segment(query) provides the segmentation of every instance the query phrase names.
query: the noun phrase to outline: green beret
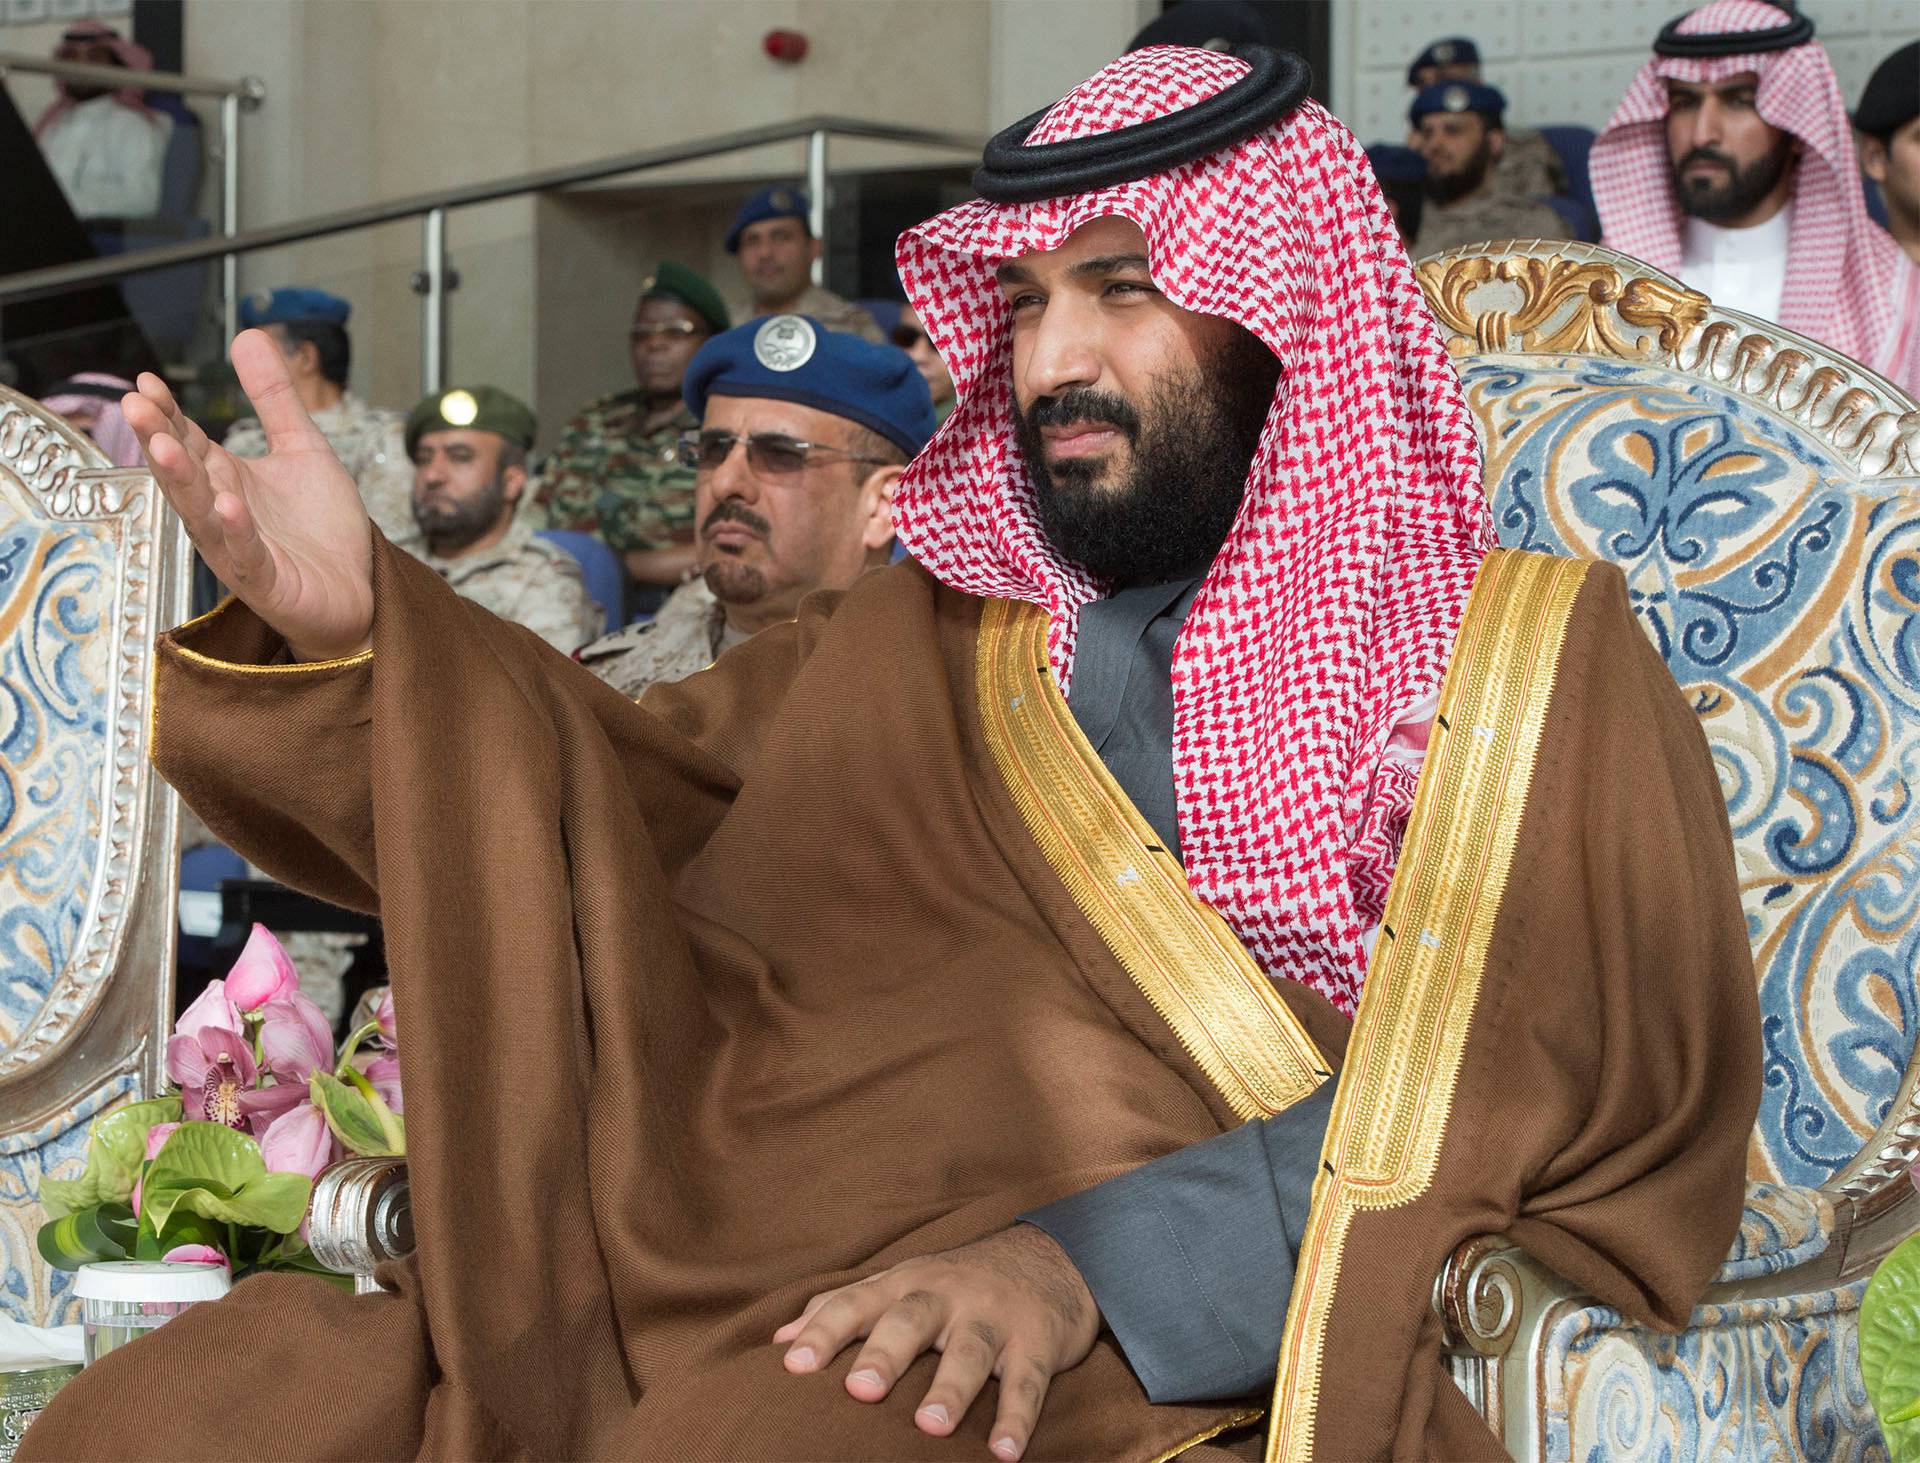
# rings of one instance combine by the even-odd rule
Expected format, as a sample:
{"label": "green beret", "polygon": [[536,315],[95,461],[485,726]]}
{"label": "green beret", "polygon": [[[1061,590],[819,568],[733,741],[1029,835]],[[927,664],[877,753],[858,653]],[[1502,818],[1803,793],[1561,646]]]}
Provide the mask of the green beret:
{"label": "green beret", "polygon": [[667,298],[685,305],[703,319],[714,333],[725,332],[731,324],[729,311],[721,296],[707,280],[687,267],[671,261],[664,261],[642,284],[640,299]]}
{"label": "green beret", "polygon": [[531,448],[535,437],[536,421],[533,411],[521,401],[496,387],[482,385],[452,388],[423,399],[411,412],[405,425],[404,442],[410,456],[423,435],[440,430],[467,429],[490,431],[525,448]]}

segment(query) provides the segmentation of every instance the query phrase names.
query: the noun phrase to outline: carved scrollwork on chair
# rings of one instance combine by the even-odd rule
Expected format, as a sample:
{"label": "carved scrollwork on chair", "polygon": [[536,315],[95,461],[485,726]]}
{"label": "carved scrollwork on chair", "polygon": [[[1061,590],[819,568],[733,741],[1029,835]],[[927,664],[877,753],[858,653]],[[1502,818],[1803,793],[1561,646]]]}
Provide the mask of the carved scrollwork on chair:
{"label": "carved scrollwork on chair", "polygon": [[151,1094],[161,1083],[161,1035],[171,1014],[176,872],[175,799],[151,771],[148,745],[153,645],[158,631],[184,617],[188,585],[185,541],[145,470],[115,469],[85,436],[26,398],[0,387],[0,712],[0,908],[9,931],[0,956],[0,1244],[5,1254],[5,1313],[38,1325],[66,1320],[71,1309],[65,1274],[48,1270],[34,1249],[40,1179],[79,1172],[88,1121],[113,1107]]}
{"label": "carved scrollwork on chair", "polygon": [[1866,1277],[1888,1248],[1920,1227],[1920,1199],[1903,1175],[1920,1150],[1920,671],[1920,408],[1894,386],[1815,342],[1712,303],[1638,261],[1594,246],[1526,241],[1456,249],[1417,266],[1479,428],[1496,531],[1504,545],[1606,559],[1623,569],[1636,614],[1698,713],[1725,792],[1762,1004],[1765,1079],[1739,1239],[1684,1333],[1672,1338],[1639,1329],[1499,1236],[1470,1240],[1437,1278],[1435,1296],[1455,1377],[1516,1456],[1873,1456],[1880,1442],[1858,1373],[1857,1312]]}

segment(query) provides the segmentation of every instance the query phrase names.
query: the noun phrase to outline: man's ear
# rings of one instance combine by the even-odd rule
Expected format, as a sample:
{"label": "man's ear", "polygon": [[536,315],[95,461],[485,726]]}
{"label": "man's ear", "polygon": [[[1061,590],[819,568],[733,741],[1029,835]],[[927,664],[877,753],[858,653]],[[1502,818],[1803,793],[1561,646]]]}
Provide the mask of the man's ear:
{"label": "man's ear", "polygon": [[319,352],[316,344],[309,340],[302,340],[289,359],[290,374],[297,376],[314,376],[319,374],[320,364]]}
{"label": "man's ear", "polygon": [[1877,183],[1884,184],[1887,176],[1889,160],[1887,147],[1879,138],[1863,135],[1856,135],[1856,148],[1860,167],[1867,176]]}
{"label": "man's ear", "polygon": [[502,469],[500,473],[504,499],[509,504],[518,504],[528,481],[528,474],[524,465],[514,465]]}
{"label": "man's ear", "polygon": [[866,476],[860,487],[860,504],[863,547],[871,553],[887,548],[893,538],[891,506],[895,488],[904,471],[903,465],[885,465],[877,468]]}
{"label": "man's ear", "polygon": [[1504,153],[1506,135],[1503,127],[1494,127],[1489,129],[1487,136],[1490,158],[1496,162],[1500,160]]}
{"label": "man's ear", "polygon": [[816,261],[821,257],[823,250],[823,242],[818,236],[810,236],[809,241],[809,258]]}

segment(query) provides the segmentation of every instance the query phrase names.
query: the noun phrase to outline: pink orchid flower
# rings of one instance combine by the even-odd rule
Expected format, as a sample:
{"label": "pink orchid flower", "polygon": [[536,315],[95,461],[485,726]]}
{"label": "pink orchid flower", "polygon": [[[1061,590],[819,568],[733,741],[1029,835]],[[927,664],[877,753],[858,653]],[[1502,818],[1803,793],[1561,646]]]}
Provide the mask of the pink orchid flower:
{"label": "pink orchid flower", "polygon": [[381,1098],[394,1113],[404,1113],[400,1075],[400,1065],[397,1056],[379,1056],[364,1066],[364,1073]]}
{"label": "pink orchid flower", "polygon": [[249,1042],[236,1030],[206,1024],[193,1034],[176,1034],[167,1041],[166,1068],[169,1078],[180,1087],[185,1118],[220,1123],[237,1130],[249,1131],[255,1118],[279,1114],[301,1099],[299,1090],[258,1089],[259,1072]]}
{"label": "pink orchid flower", "polygon": [[165,1263],[192,1263],[215,1264],[231,1269],[229,1259],[219,1250],[209,1246],[196,1244],[187,1244],[174,1247],[161,1257]]}
{"label": "pink orchid flower", "polygon": [[240,1015],[226,992],[224,981],[217,979],[211,981],[180,1017],[175,1026],[175,1036],[195,1036],[208,1027],[237,1032],[243,1027]]}
{"label": "pink orchid flower", "polygon": [[[179,1127],[180,1123],[163,1123],[150,1126],[146,1137],[144,1158],[147,1163],[156,1158],[173,1132]],[[136,1219],[141,1211],[141,1201],[145,1170],[143,1163],[141,1171],[135,1182],[131,1198],[131,1206]]]}
{"label": "pink orchid flower", "polygon": [[383,995],[375,1010],[375,1017],[383,1043],[391,1050],[397,1048],[397,1021],[391,987],[389,986]]}
{"label": "pink orchid flower", "polygon": [[261,1029],[261,1054],[264,1065],[282,1084],[294,1086],[303,1094],[313,1070],[332,1071],[335,1056],[331,1024],[316,1003],[296,989],[277,996],[258,1009],[263,1021]]}
{"label": "pink orchid flower", "polygon": [[296,1172],[314,1178],[334,1160],[335,1141],[323,1113],[310,1102],[302,1101],[272,1123],[260,1141],[262,1155],[269,1172]]}
{"label": "pink orchid flower", "polygon": [[298,989],[298,977],[294,965],[274,935],[262,925],[255,922],[247,943],[225,980],[226,995],[240,1012],[252,1012],[268,1002]]}

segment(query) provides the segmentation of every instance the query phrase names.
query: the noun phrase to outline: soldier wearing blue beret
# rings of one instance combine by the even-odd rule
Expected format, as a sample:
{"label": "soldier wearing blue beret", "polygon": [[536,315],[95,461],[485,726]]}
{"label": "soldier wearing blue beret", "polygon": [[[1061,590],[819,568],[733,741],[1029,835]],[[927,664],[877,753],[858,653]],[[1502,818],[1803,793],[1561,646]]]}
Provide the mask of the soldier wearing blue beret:
{"label": "soldier wearing blue beret", "polygon": [[1505,98],[1497,89],[1478,82],[1452,81],[1425,87],[1416,94],[1410,113],[1417,149],[1426,163],[1425,202],[1411,251],[1416,258],[1468,243],[1513,238],[1566,239],[1571,232],[1559,213],[1546,203],[1502,192],[1494,185],[1492,173],[1507,144],[1503,126]]}
{"label": "soldier wearing blue beret", "polygon": [[891,497],[901,470],[936,431],[935,411],[926,381],[909,354],[891,345],[873,344],[800,315],[779,315],[737,327],[712,338],[693,359],[685,379],[686,404],[702,425],[682,439],[682,458],[696,474],[696,577],[671,595],[652,622],[590,644],[578,657],[601,678],[632,697],[654,683],[677,681],[709,665],[722,651],[768,626],[792,619],[803,597],[820,589],[845,589],[868,567],[886,562],[892,542]]}
{"label": "soldier wearing blue beret", "polygon": [[[286,361],[296,395],[360,489],[368,513],[389,541],[419,556],[425,550],[411,507],[412,471],[403,437],[404,413],[372,407],[350,390],[351,339],[346,326],[352,310],[349,301],[324,290],[303,286],[285,286],[248,292],[238,303],[242,328],[261,330],[272,339]],[[237,456],[252,458],[266,456],[270,444],[258,420],[250,417],[234,424],[221,445]]]}
{"label": "soldier wearing blue beret", "polygon": [[[1491,180],[1494,190],[1526,199],[1568,192],[1568,181],[1563,163],[1543,135],[1534,129],[1507,129],[1504,148],[1494,166]],[[1408,67],[1407,85],[1417,92],[1439,83],[1460,82],[1480,83],[1483,79],[1480,53],[1475,41],[1463,35],[1436,40],[1423,49]],[[1409,136],[1409,145],[1418,146],[1417,136]]]}
{"label": "soldier wearing blue beret", "polygon": [[831,330],[851,333],[878,344],[885,338],[867,310],[812,282],[812,265],[821,253],[821,241],[813,235],[809,219],[809,195],[793,185],[776,184],[758,190],[743,203],[725,239],[726,250],[736,255],[750,297],[747,307],[734,313],[746,319],[778,314],[807,315]]}

